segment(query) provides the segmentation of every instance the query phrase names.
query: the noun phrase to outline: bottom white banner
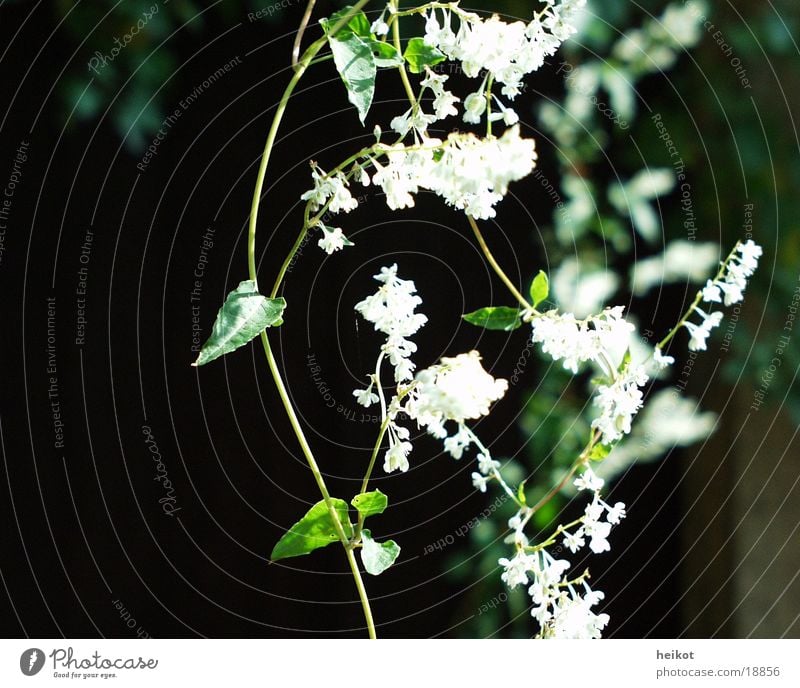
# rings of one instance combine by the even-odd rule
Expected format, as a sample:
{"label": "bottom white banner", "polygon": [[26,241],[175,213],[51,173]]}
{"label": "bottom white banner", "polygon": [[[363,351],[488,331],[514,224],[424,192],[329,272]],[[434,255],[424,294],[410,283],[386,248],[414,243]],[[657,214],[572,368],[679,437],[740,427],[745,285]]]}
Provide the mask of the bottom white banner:
{"label": "bottom white banner", "polygon": [[0,687],[103,684],[118,686],[226,686],[315,686],[366,685],[382,688],[449,685],[456,682],[466,687],[509,683],[515,686],[578,685],[582,681],[600,681],[602,686],[742,686],[776,687],[800,685],[800,640],[726,640],[485,641],[382,640],[377,642],[350,640],[64,640],[31,639],[0,641]]}

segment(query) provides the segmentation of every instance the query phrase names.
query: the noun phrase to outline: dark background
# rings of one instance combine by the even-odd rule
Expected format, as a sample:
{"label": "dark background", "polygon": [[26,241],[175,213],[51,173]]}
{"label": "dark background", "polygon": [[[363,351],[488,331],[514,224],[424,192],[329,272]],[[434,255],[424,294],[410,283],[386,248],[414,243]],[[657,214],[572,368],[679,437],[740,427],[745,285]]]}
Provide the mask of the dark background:
{"label": "dark background", "polygon": [[[89,82],[88,59],[131,25],[128,15],[111,15],[81,35],[64,20],[70,4],[17,2],[0,5],[0,65],[4,94],[0,185],[22,141],[30,144],[12,206],[0,271],[3,298],[1,423],[3,464],[0,615],[4,636],[133,637],[254,637],[364,636],[363,619],[351,577],[339,547],[270,565],[267,555],[278,538],[318,497],[257,346],[247,347],[203,369],[192,368],[192,291],[204,233],[214,228],[198,302],[204,339],[227,292],[247,277],[245,236],[252,190],[268,124],[289,76],[290,45],[303,8],[295,3],[267,20],[248,21],[245,3],[209,7],[199,22],[191,12],[173,35],[143,37],[122,53],[98,110],[84,116],[69,95]],[[462,216],[421,195],[414,209],[393,214],[371,188],[359,210],[337,219],[357,246],[328,257],[310,242],[285,282],[286,324],[270,336],[332,493],[347,499],[356,492],[378,424],[363,421],[350,393],[372,369],[380,340],[351,308],[374,289],[371,277],[381,266],[397,262],[402,276],[415,281],[431,321],[416,337],[420,367],[476,346],[495,375],[508,377],[525,345],[524,334],[482,333],[460,321],[461,313],[507,299],[500,282],[489,272]],[[459,636],[459,629],[489,601],[478,592],[481,574],[465,538],[427,556],[424,549],[467,524],[494,499],[471,490],[468,459],[456,464],[432,439],[418,439],[407,475],[378,475],[374,485],[390,495],[390,510],[373,521],[374,534],[396,539],[404,550],[396,567],[367,583],[381,637]],[[700,595],[709,601],[722,594],[724,607],[705,628],[691,629],[702,603],[686,608],[684,515],[697,496],[679,453],[665,462],[632,470],[614,486],[611,499],[628,502],[630,515],[615,532],[612,553],[592,558],[593,584],[606,592],[611,637],[735,634],[724,616],[736,606],[723,574]],[[362,128],[330,63],[313,67],[292,100],[269,168],[259,223],[259,275],[269,285],[301,226],[300,194],[310,186],[309,159],[329,168],[372,138],[372,127],[397,115],[403,93],[394,73],[380,78],[375,107]],[[498,259],[521,285],[549,261],[541,228],[550,221],[551,202],[537,184],[518,183],[484,231]],[[137,167],[153,132],[118,109],[130,90],[150,87],[126,78],[135,58],[169,59],[148,95],[158,98],[143,111],[158,124],[215,71],[238,56],[240,63],[208,87],[177,119],[143,173]],[[477,429],[498,456],[519,457],[530,440],[515,421],[531,389],[518,384]],[[530,112],[538,99],[561,88],[553,69],[542,69],[517,103],[527,134],[539,138]],[[173,486],[178,512],[166,516],[143,426],[149,426]],[[85,342],[76,344],[78,269],[88,229],[94,236],[88,265]],[[55,375],[64,426],[64,448],[56,447],[48,386]],[[679,292],[672,301],[638,304],[666,328],[683,298]],[[49,373],[47,300],[56,298],[55,373]],[[723,501],[736,477],[727,473],[702,489]],[[737,520],[725,513],[700,520],[724,536]],[[721,426],[715,458],[726,454],[740,428]],[[354,417],[329,407],[318,379]],[[545,141],[540,143],[543,169],[555,169]],[[724,548],[711,553],[726,566],[736,554]],[[664,85],[655,80],[641,97],[657,97]],[[703,115],[708,104],[695,101],[688,106]],[[330,12],[332,4],[321,2],[317,17]],[[308,356],[322,369],[314,380]],[[530,370],[532,388],[542,371]]]}

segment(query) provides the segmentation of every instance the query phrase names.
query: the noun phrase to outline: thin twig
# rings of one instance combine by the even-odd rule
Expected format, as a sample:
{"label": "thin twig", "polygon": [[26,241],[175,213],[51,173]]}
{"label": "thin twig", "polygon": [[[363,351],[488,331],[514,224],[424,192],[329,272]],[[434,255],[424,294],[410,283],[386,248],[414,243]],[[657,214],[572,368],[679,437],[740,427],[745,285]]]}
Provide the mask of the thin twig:
{"label": "thin twig", "polygon": [[310,20],[316,1],[317,0],[309,0],[309,1],[303,16],[295,38],[292,54],[292,66],[296,71],[298,67],[301,45],[304,34]]}

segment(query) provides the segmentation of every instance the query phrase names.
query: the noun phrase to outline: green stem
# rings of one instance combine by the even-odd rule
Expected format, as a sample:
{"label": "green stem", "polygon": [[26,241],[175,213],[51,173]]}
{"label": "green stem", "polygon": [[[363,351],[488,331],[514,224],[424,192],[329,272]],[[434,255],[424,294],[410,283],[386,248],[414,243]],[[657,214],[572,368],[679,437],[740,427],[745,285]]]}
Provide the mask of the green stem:
{"label": "green stem", "polygon": [[278,291],[288,269],[288,268],[296,253],[305,240],[308,230],[307,225],[304,225],[302,230],[299,234],[291,250],[281,267],[274,283],[270,298],[276,298]]}
{"label": "green stem", "polygon": [[492,121],[491,117],[492,113],[492,98],[493,76],[489,74],[485,95],[487,106],[486,114],[487,118],[487,137],[492,138]]}
{"label": "green stem", "polygon": [[306,30],[314,8],[316,0],[309,0],[294,41],[292,55],[292,64],[295,69],[298,64],[301,46],[303,37]]}
{"label": "green stem", "polygon": [[585,515],[565,525],[559,525],[555,532],[545,541],[536,545],[522,547],[523,550],[530,552],[534,552],[539,551],[553,544],[557,541],[558,536],[570,528],[583,522],[585,518]]}
{"label": "green stem", "polygon": [[[257,177],[250,213],[248,239],[248,269],[251,280],[257,280],[257,273],[255,259],[256,236],[258,215],[262,192],[268,165],[280,125],[291,95],[313,59],[328,41],[328,36],[324,36],[310,45],[297,65],[295,71],[280,100],[267,137]],[[334,35],[370,0],[359,0],[346,15],[342,17],[330,31],[330,35]]]}
{"label": "green stem", "polygon": [[[367,594],[351,548],[351,544],[343,529],[323,477],[294,410],[276,362],[265,330],[260,335],[270,371],[291,425],[322,496],[339,539],[345,550],[354,578],[364,612],[370,638],[374,639],[376,635]],[[251,206],[248,239],[248,268],[250,279],[257,282],[256,253],[256,236],[258,213],[268,164],[281,122],[290,98],[300,79],[316,55],[329,40],[326,36],[317,40],[306,50],[282,96],[275,113],[266,141],[258,173]],[[330,31],[330,35],[334,35],[370,0],[360,0],[354,6]]]}
{"label": "green stem", "polygon": [[533,307],[522,295],[505,273],[497,262],[489,249],[483,236],[475,220],[467,214],[467,218],[479,244],[487,260],[496,273],[508,288],[512,294],[527,312],[535,314],[539,313]]}
{"label": "green stem", "polygon": [[[386,432],[390,421],[387,417],[382,424],[375,444],[372,453],[369,464],[362,483],[360,494],[366,493],[371,476]],[[354,534],[353,542],[358,542],[362,533],[365,517],[360,512]]]}
{"label": "green stem", "polygon": [[398,9],[393,15],[399,17],[411,16],[417,14],[421,14],[432,9],[444,9],[450,11],[459,16],[465,18],[471,18],[475,16],[469,12],[461,9],[456,5],[451,2],[444,3],[442,2],[430,2],[418,7],[400,11]]}
{"label": "green stem", "polygon": [[367,594],[364,585],[355,557],[353,549],[347,546],[345,549],[348,561],[355,580],[356,586],[358,590],[362,605],[362,607],[368,630],[369,638],[373,640],[377,638],[375,626]]}
{"label": "green stem", "polygon": [[386,418],[381,425],[377,439],[372,452],[370,461],[367,470],[363,479],[360,493],[362,494],[366,493],[369,481],[376,462],[377,456],[381,448],[383,439],[388,428],[390,420]]}
{"label": "green stem", "polygon": [[303,431],[287,391],[269,342],[266,330],[261,333],[261,338],[267,361],[280,397],[291,425],[322,496],[330,512],[334,526],[340,539],[344,543],[350,543],[344,532],[323,477]]}
{"label": "green stem", "polygon": [[[310,217],[310,200],[306,205],[304,213],[304,221],[303,226],[292,248],[284,260],[275,281],[271,294],[271,299],[276,297],[289,266],[294,258],[301,245],[304,243],[308,231],[316,226],[325,214],[334,199],[330,198],[314,217]],[[351,156],[335,168],[329,172],[327,176],[335,174],[360,158],[365,156],[374,152],[374,147],[368,147]]]}
{"label": "green stem", "polygon": [[[391,0],[391,6],[394,10],[392,20],[392,33],[394,46],[399,54],[403,54],[400,36],[398,14],[398,4],[397,0]],[[413,107],[417,106],[417,101],[412,88],[404,62],[399,67],[401,79],[408,97]]]}
{"label": "green stem", "polygon": [[592,431],[592,435],[589,441],[581,453],[574,462],[570,469],[558,484],[553,487],[535,506],[531,508],[531,512],[535,513],[556,496],[572,477],[581,465],[586,465],[589,460],[589,457],[594,447],[599,441],[601,437],[601,433],[596,429]]}

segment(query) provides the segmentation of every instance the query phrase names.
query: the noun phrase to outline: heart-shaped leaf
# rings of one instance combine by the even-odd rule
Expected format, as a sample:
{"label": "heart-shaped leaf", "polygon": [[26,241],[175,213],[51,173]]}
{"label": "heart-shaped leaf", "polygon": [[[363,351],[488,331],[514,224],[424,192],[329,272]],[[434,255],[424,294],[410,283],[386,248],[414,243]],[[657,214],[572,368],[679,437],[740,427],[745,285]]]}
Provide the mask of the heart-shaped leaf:
{"label": "heart-shaped leaf", "polygon": [[[316,549],[326,546],[338,540],[336,529],[324,500],[315,504],[279,541],[273,549],[269,559],[274,561],[290,557],[305,555]],[[353,532],[348,513],[348,505],[344,500],[333,498],[332,501],[345,534],[348,538],[352,536]]]}
{"label": "heart-shaped leaf", "polygon": [[362,530],[362,540],[361,559],[366,571],[372,575],[379,575],[393,564],[399,555],[401,549],[394,540],[389,540],[382,543],[378,543],[372,539],[370,530]]}
{"label": "heart-shaped leaf", "polygon": [[518,309],[506,307],[486,307],[467,314],[463,315],[463,319],[473,325],[487,329],[492,330],[512,331],[520,327],[522,323]]}
{"label": "heart-shaped leaf", "polygon": [[379,490],[357,495],[352,499],[351,503],[358,511],[363,518],[383,513],[388,504],[388,499],[386,495]]}
{"label": "heart-shaped leaf", "polygon": [[287,302],[282,298],[269,299],[258,293],[255,281],[242,281],[237,289],[230,293],[219,311],[210,336],[201,349],[198,358],[192,365],[199,366],[204,365],[246,344],[261,333],[266,327],[282,325],[282,316]]}

